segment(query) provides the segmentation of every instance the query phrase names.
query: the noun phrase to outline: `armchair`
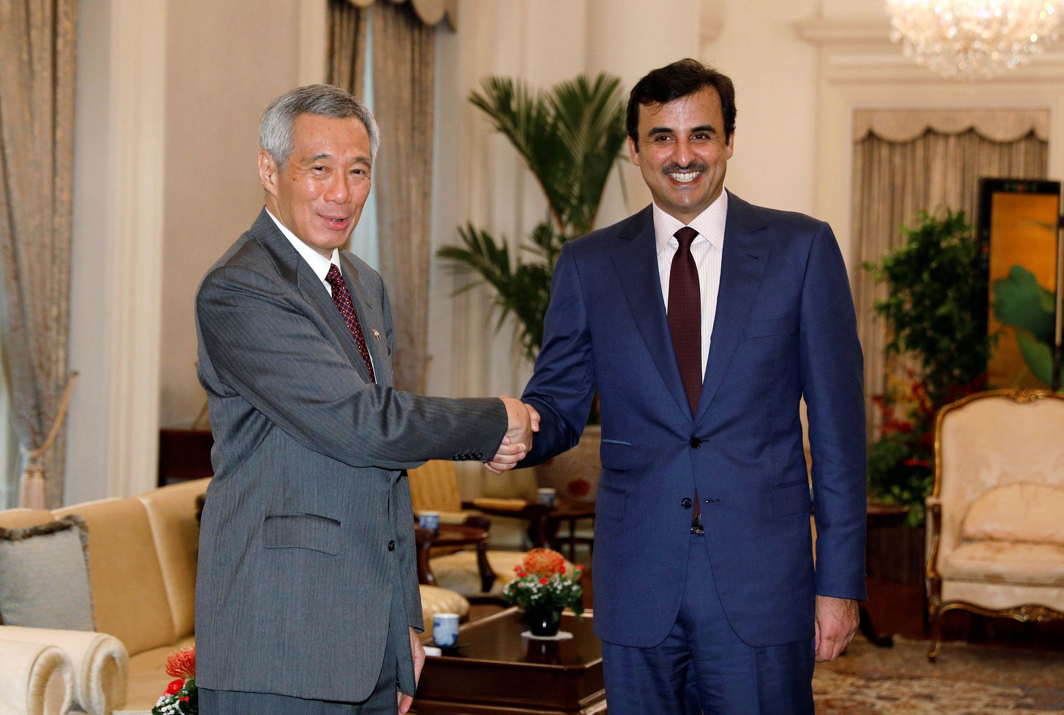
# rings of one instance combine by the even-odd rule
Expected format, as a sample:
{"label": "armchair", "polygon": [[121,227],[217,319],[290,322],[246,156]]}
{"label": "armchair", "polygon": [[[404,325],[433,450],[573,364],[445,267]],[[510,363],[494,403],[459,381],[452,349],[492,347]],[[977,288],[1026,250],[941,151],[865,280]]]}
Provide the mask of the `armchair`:
{"label": "armchair", "polygon": [[[490,522],[483,513],[527,519],[529,538],[536,547],[547,543],[549,507],[519,499],[487,499],[461,500],[454,463],[442,460],[434,460],[408,472],[411,493],[415,514],[428,510],[439,512],[441,523],[474,526],[486,530],[490,529]],[[480,554],[469,550],[460,550],[440,556],[432,546],[431,539],[419,530],[419,557],[422,583],[433,582],[444,588],[456,591],[472,601],[497,600],[505,584],[513,575],[514,569],[523,559],[525,551],[509,551],[490,549]],[[487,578],[481,578],[484,565],[481,560],[486,556],[489,574]]]}
{"label": "armchair", "polygon": [[1064,494],[1064,396],[1043,391],[999,390],[975,394],[942,408],[937,417],[935,435],[935,482],[927,503],[926,579],[932,638],[928,659],[934,661],[940,650],[942,616],[951,610],[964,610],[992,617],[1008,617],[1022,622],[1064,619]]}

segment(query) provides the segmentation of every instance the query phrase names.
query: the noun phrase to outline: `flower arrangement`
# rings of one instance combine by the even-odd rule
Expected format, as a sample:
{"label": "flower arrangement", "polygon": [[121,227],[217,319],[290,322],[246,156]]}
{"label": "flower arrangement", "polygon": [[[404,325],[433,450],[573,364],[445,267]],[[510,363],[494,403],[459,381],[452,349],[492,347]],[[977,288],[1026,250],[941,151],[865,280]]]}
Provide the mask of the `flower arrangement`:
{"label": "flower arrangement", "polygon": [[176,679],[169,683],[164,694],[160,697],[151,711],[152,715],[198,715],[198,697],[195,676],[195,648],[191,647],[177,650],[167,658],[166,673]]}
{"label": "flower arrangement", "polygon": [[521,564],[515,567],[516,577],[504,586],[503,596],[508,603],[527,609],[540,607],[558,609],[569,608],[579,616],[583,610],[581,580],[583,573],[583,566],[576,565],[572,573],[566,574],[565,560],[561,554],[550,549],[536,548],[527,553]]}

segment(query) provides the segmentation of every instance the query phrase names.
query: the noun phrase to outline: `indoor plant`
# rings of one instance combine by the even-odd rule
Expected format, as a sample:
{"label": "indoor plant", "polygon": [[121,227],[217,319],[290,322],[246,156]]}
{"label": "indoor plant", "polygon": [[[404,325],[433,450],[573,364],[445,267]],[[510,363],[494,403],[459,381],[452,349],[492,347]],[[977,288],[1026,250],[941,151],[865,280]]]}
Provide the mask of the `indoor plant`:
{"label": "indoor plant", "polygon": [[[546,198],[546,214],[514,253],[506,240],[470,223],[458,229],[460,244],[441,247],[436,255],[471,269],[475,279],[461,290],[486,282],[492,288],[498,316],[497,328],[501,328],[511,314],[515,319],[517,333],[525,358],[534,361],[542,345],[544,319],[549,302],[551,278],[563,242],[583,235],[593,228],[608,178],[621,154],[625,141],[625,103],[618,78],[601,73],[595,77],[580,76],[557,84],[546,91],[536,91],[511,78],[491,77],[484,80],[479,91],[473,91],[468,101],[486,114],[524,160]],[[598,458],[600,434],[597,426],[585,430],[579,446],[536,469],[539,485],[554,487],[561,497],[577,501],[593,501],[600,465]],[[593,403],[588,423],[597,424],[597,408]]]}
{"label": "indoor plant", "polygon": [[515,567],[515,578],[505,585],[502,596],[508,603],[519,606],[524,610],[526,623],[533,636],[552,636],[557,634],[562,610],[569,607],[578,616],[583,612],[581,580],[583,573],[583,566],[577,565],[570,574],[566,574],[566,564],[561,554],[550,549],[537,548],[528,552],[520,565]]}
{"label": "indoor plant", "polygon": [[875,311],[885,319],[891,336],[885,350],[888,356],[913,358],[920,368],[889,380],[886,393],[876,398],[883,412],[882,435],[870,446],[868,467],[870,492],[879,500],[909,506],[909,523],[915,526],[924,522],[924,500],[932,482],[934,418],[939,407],[985,387],[986,365],[994,339],[987,332],[987,281],[986,254],[963,213],[947,209],[941,217],[921,213],[916,228],[902,228],[907,242],[887,254],[878,264],[865,263],[876,279],[887,283],[889,297],[875,304]]}
{"label": "indoor plant", "polygon": [[151,711],[152,715],[198,715],[198,691],[195,679],[195,647],[188,647],[174,652],[167,658],[166,673],[176,679],[169,683],[166,690]]}

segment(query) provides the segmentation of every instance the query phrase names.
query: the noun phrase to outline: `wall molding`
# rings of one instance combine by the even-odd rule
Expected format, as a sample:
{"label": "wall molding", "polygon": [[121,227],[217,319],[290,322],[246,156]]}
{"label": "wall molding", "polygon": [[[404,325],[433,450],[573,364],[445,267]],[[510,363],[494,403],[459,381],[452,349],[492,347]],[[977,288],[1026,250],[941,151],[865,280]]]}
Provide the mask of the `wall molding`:
{"label": "wall molding", "polygon": [[867,108],[928,109],[949,109],[1042,108],[1050,110],[1050,176],[1061,177],[1064,169],[1064,85],[1064,53],[1055,48],[1033,58],[1031,64],[992,79],[975,81],[943,78],[903,56],[900,46],[891,42],[889,23],[847,22],[811,18],[792,25],[800,37],[818,50],[817,107],[817,141],[814,206],[816,215],[832,224],[851,272],[855,268],[851,219],[853,132],[853,111]]}

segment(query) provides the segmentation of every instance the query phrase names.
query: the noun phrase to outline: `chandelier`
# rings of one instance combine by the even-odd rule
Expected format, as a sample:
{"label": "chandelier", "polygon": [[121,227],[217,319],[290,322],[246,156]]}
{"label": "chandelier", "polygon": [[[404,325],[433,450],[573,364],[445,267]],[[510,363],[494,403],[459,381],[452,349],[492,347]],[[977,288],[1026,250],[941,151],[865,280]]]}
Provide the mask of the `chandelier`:
{"label": "chandelier", "polygon": [[1045,44],[1058,37],[1058,24],[1062,10],[1062,0],[886,0],[893,28],[891,38],[895,42],[901,42],[906,56],[944,76],[990,77],[1026,63],[1031,55],[1041,51]]}

